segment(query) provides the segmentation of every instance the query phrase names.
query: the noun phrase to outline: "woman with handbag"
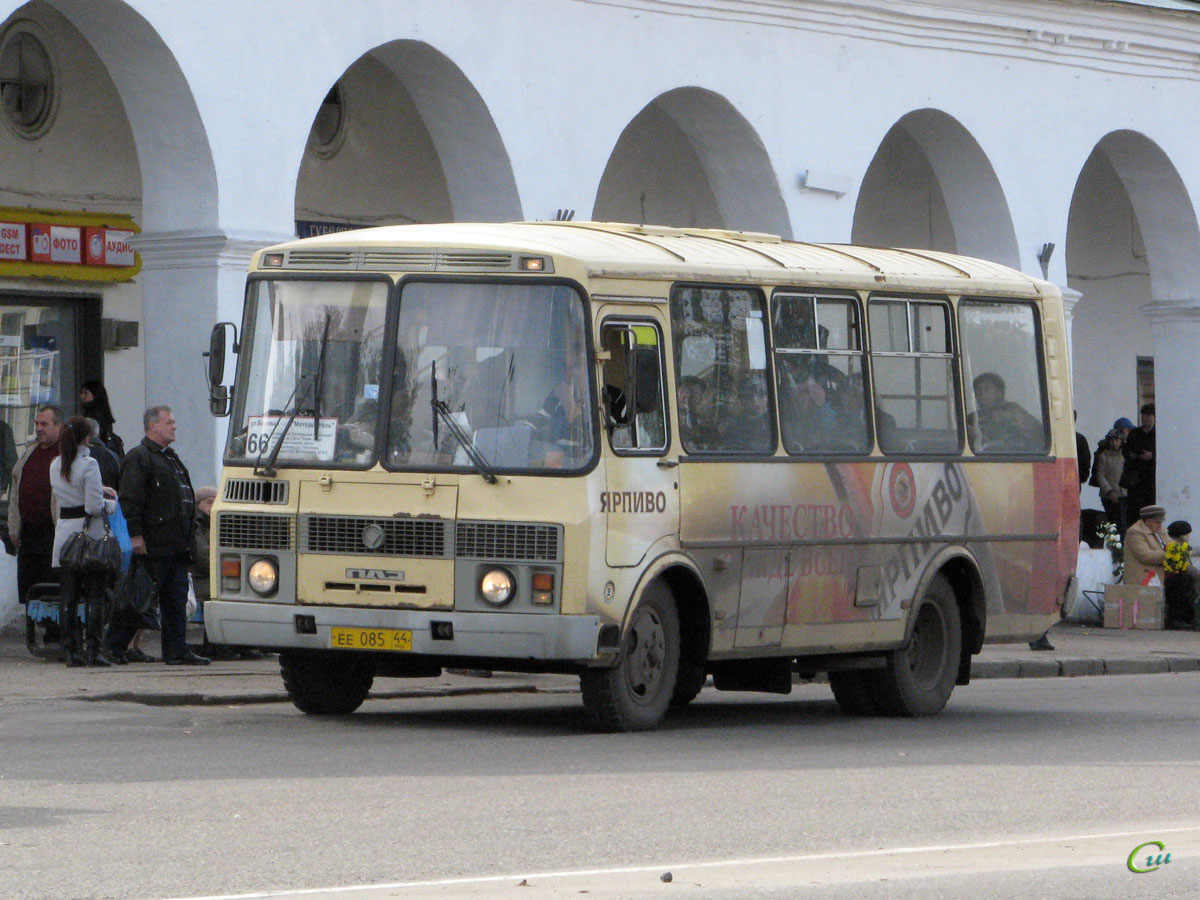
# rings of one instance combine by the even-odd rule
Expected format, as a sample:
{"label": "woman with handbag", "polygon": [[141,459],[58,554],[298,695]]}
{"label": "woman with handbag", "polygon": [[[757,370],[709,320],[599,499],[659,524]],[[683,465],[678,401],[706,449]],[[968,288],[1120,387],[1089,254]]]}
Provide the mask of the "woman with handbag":
{"label": "woman with handbag", "polygon": [[[73,536],[85,531],[89,537],[102,540],[110,536],[106,516],[115,511],[116,491],[102,485],[99,465],[91,458],[88,446],[91,439],[90,427],[85,418],[76,416],[68,419],[61,432],[59,456],[50,463],[50,483],[58,508],[52,554],[52,567],[61,567],[60,619],[68,666],[109,666],[113,663],[102,653],[100,644],[105,588],[111,572],[77,570],[63,563],[62,552]],[[81,595],[86,605],[86,650],[81,654],[78,614],[77,610]]]}

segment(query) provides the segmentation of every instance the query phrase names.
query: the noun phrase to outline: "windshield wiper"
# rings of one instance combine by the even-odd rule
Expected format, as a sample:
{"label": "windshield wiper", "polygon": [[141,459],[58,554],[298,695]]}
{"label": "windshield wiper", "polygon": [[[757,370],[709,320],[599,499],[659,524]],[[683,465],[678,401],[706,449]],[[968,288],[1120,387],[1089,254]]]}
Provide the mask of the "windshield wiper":
{"label": "windshield wiper", "polygon": [[[314,439],[319,436],[319,389],[322,379],[331,315],[327,312],[318,354],[317,369],[312,380],[308,383],[303,394],[287,414],[282,431],[277,442],[272,446],[271,441],[279,427],[281,420],[277,420],[256,460],[254,474],[271,478],[277,474],[274,467],[286,437],[292,425],[312,391],[316,389],[318,393],[314,403]],[[291,393],[293,398],[296,394],[303,380],[302,375]],[[269,446],[270,453],[264,466],[261,458]]]}
{"label": "windshield wiper", "polygon": [[436,361],[433,361],[431,371],[431,398],[433,443],[436,450],[438,443],[438,421],[442,421],[473,463],[483,479],[490,484],[497,484],[497,479],[490,465],[474,446],[470,438],[455,419],[447,404],[438,398],[438,387],[436,371]]}
{"label": "windshield wiper", "polygon": [[482,478],[489,484],[497,484],[497,479],[489,464],[474,446],[470,438],[454,418],[452,413],[444,401],[433,400],[432,405],[436,415],[444,422],[447,428],[474,464]]}

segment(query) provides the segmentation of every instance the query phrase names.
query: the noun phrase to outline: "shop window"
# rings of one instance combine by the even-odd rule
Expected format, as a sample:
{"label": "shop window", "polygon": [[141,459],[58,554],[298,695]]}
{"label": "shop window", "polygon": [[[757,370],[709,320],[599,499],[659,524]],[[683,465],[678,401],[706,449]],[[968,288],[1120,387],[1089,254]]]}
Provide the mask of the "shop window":
{"label": "shop window", "polygon": [[61,407],[65,417],[77,413],[77,394],[81,381],[100,373],[102,353],[97,342],[84,347],[81,334],[96,334],[99,323],[99,301],[94,299],[48,298],[16,294],[0,294],[0,453],[4,457],[0,465],[0,488],[7,492],[13,460],[8,457],[15,451],[18,457],[34,439],[34,418],[40,406],[51,404]]}

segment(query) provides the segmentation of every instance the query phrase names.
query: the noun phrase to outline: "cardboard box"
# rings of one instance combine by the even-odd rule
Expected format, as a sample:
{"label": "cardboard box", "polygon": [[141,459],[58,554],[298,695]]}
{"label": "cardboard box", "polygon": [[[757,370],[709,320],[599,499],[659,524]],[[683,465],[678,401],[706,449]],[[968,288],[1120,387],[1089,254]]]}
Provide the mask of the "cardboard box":
{"label": "cardboard box", "polygon": [[1105,586],[1103,628],[1159,630],[1164,629],[1165,615],[1164,593],[1162,587],[1147,587],[1132,585],[1117,584]]}

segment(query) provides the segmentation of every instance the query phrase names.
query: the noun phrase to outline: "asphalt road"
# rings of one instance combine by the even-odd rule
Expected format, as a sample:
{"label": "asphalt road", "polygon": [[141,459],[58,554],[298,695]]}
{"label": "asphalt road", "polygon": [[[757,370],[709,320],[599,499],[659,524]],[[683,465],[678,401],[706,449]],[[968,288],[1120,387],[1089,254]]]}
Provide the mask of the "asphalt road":
{"label": "asphalt road", "polygon": [[[945,714],[926,721],[855,719],[839,715],[825,686],[799,687],[788,699],[707,692],[659,733],[599,736],[585,732],[577,695],[501,695],[370,702],[355,716],[329,720],[304,717],[288,705],[186,708],[58,701],[7,705],[0,712],[0,891],[3,898],[167,898],[232,895],[378,898],[507,897],[636,898],[1195,897],[1200,867],[1200,674],[979,682],[957,690]],[[1138,875],[1126,868],[1130,850],[1151,839],[1163,842],[1172,862]]]}

